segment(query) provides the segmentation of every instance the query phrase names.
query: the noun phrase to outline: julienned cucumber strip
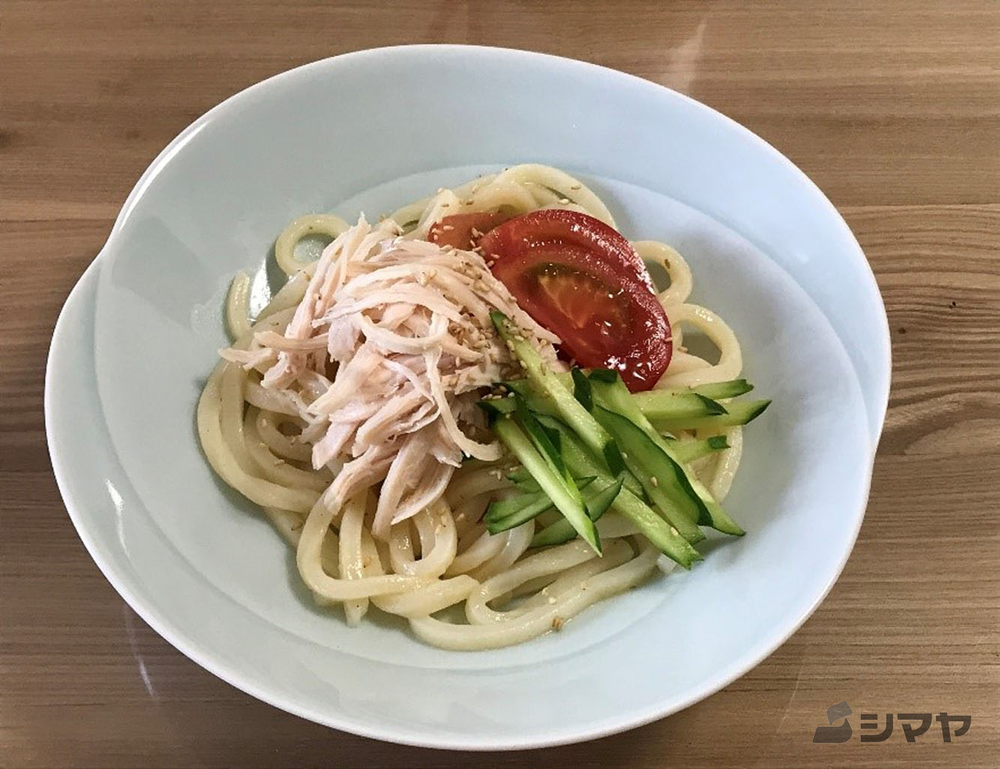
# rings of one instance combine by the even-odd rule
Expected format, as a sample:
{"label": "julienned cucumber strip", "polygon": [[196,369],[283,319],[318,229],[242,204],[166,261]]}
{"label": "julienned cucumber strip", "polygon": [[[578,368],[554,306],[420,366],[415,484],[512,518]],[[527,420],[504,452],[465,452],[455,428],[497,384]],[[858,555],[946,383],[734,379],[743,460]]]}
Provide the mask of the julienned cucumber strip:
{"label": "julienned cucumber strip", "polygon": [[507,397],[503,398],[488,398],[478,401],[477,405],[492,418],[507,414],[513,413],[516,409],[516,403],[513,397]]}
{"label": "julienned cucumber strip", "polygon": [[[690,568],[694,561],[701,560],[702,556],[684,538],[639,496],[627,489],[627,479],[612,504],[613,508],[638,526],[644,535],[662,552],[685,568]],[[609,484],[614,480],[594,459],[585,447],[567,426],[557,419],[548,416],[539,418],[544,424],[560,430],[562,437],[563,456],[568,468],[577,476],[596,475],[598,479],[596,483],[603,485]]]}
{"label": "julienned cucumber strip", "polygon": [[[588,513],[592,520],[596,522],[612,504],[622,489],[623,476],[619,475],[615,482],[598,491],[585,495]],[[561,544],[574,538],[577,534],[565,519],[562,519],[536,533],[530,544],[531,547],[536,547]]]}
{"label": "julienned cucumber strip", "polygon": [[532,387],[541,395],[551,399],[554,408],[561,418],[574,429],[588,446],[599,456],[604,457],[613,464],[609,465],[611,471],[616,474],[625,468],[617,465],[615,452],[606,448],[612,442],[610,437],[562,383],[557,375],[549,369],[535,349],[520,336],[508,318],[500,312],[493,311],[491,318],[500,336],[523,366]]}
{"label": "julienned cucumber strip", "polygon": [[[512,498],[492,502],[483,519],[487,524],[506,522],[511,521],[510,525],[498,527],[497,531],[505,530],[531,519],[553,507],[553,503],[546,493],[540,491],[525,493]],[[577,487],[582,491],[594,481],[597,477],[591,477],[577,480]],[[586,496],[583,497],[586,505]]]}
{"label": "julienned cucumber strip", "polygon": [[546,415],[555,416],[556,412],[553,401],[547,397],[539,396],[529,391],[525,395],[519,392],[503,397],[485,398],[477,402],[478,406],[492,418],[501,415],[515,413],[517,405],[515,397],[522,398],[532,413]]}
{"label": "julienned cucumber strip", "polygon": [[[650,391],[629,395],[645,416],[653,421],[662,420],[689,420],[707,417],[724,416],[740,404],[721,404],[695,391],[677,393]],[[517,380],[517,386],[513,389],[515,393],[524,397],[532,411],[545,414],[557,414],[557,408],[550,398],[537,393],[522,380]],[[487,411],[509,413],[515,408],[510,398],[480,401],[481,407]],[[596,377],[597,372],[606,370],[598,370],[591,373],[589,378],[592,383],[603,383],[602,378]],[[570,375],[551,375],[558,379]],[[569,387],[575,386],[571,379]]]}
{"label": "julienned cucumber strip", "polygon": [[679,441],[672,439],[666,439],[680,462],[686,464],[718,451],[730,448],[726,436],[712,436],[703,440]]}
{"label": "julienned cucumber strip", "polygon": [[[568,453],[579,453],[578,461],[576,466],[593,468],[602,473],[606,473],[607,469],[612,463],[607,461],[606,457],[603,465],[595,459],[586,447],[577,442],[571,445],[567,445],[567,438],[570,434],[566,425],[555,417],[547,414],[537,414],[536,417],[542,426],[560,432],[561,450],[565,461]],[[641,484],[635,476],[624,470],[624,463],[613,441],[608,444],[615,447],[617,457],[623,465],[624,487],[642,499],[645,493]],[[509,477],[520,488],[525,491],[536,490],[515,470]],[[570,465],[571,472],[575,473]]]}
{"label": "julienned cucumber strip", "polygon": [[615,480],[613,484],[587,495],[585,499],[588,514],[592,521],[597,521],[610,507],[620,492],[623,487],[623,474],[620,474]]}
{"label": "julienned cucumber strip", "polygon": [[561,476],[555,473],[527,436],[514,422],[511,416],[505,415],[496,419],[492,429],[512,453],[538,482],[541,488],[584,540],[600,555],[601,547],[595,526],[587,514],[586,509],[574,484],[572,492]]}
{"label": "julienned cucumber strip", "polygon": [[563,461],[560,448],[557,444],[561,441],[558,431],[551,431],[541,425],[519,396],[515,396],[516,408],[516,415],[529,438],[553,472],[560,477],[568,493],[576,499],[582,501],[582,498],[572,476],[567,469]]}
{"label": "julienned cucumber strip", "polygon": [[684,419],[725,415],[729,407],[696,392],[673,393],[654,391],[647,391],[629,396],[635,408],[649,419]]}
{"label": "julienned cucumber strip", "polygon": [[[623,382],[619,379],[614,384],[602,384],[595,386],[594,397],[597,403],[619,416],[645,434],[653,445],[653,449],[636,458],[648,475],[669,481],[667,493],[671,500],[687,511],[684,496],[695,503],[695,521],[701,525],[707,525],[729,534],[740,536],[745,532],[726,512],[694,474],[685,467],[669,442],[660,436],[649,421],[635,405]],[[594,411],[599,421],[608,426],[604,419]],[[611,432],[617,439],[620,435],[615,431]],[[668,478],[659,477],[664,473]]]}
{"label": "julienned cucumber strip", "polygon": [[[671,429],[722,428],[746,423],[761,412],[753,413],[753,407],[765,406],[770,401],[756,401],[721,404],[697,390],[681,392],[650,391],[628,395],[631,400],[650,421],[666,430]],[[538,413],[556,414],[556,407],[550,399],[533,391],[526,380],[517,380],[506,385],[526,399],[531,410]],[[514,410],[514,404],[508,399],[481,400],[481,407],[488,411],[508,413]],[[618,375],[602,368],[591,372],[589,379],[595,383],[607,383],[607,375]],[[552,375],[576,390],[570,374]],[[715,385],[706,385],[702,387],[716,393]],[[731,390],[738,393],[739,387]],[[739,383],[746,380],[732,380]]]}
{"label": "julienned cucumber strip", "polygon": [[715,430],[735,426],[745,425],[760,415],[770,404],[770,400],[735,402],[726,404],[727,413],[722,415],[684,418],[675,416],[659,418],[647,415],[657,432],[666,432],[678,430],[710,429]]}
{"label": "julienned cucumber strip", "polygon": [[695,543],[705,538],[698,526],[699,506],[696,498],[685,490],[683,483],[683,470],[666,455],[657,446],[641,428],[622,415],[596,405],[594,411],[595,418],[611,433],[621,449],[629,470],[638,477],[653,505],[680,533],[688,542]]}
{"label": "julienned cucumber strip", "polygon": [[[524,468],[520,468],[507,476],[514,484],[517,489],[528,494],[533,494],[541,491],[540,486],[538,484]],[[583,489],[584,485],[593,481],[594,477],[579,478],[574,476],[578,489]]]}
{"label": "julienned cucumber strip", "polygon": [[[651,474],[658,472],[670,473],[676,479],[683,494],[694,500],[697,507],[696,523],[711,526],[720,531],[739,536],[745,532],[735,523],[696,476],[684,466],[668,441],[661,437],[650,422],[635,405],[623,382],[619,379],[611,384],[602,384],[594,394],[600,404],[620,414],[641,429],[665,456],[659,457],[655,451],[646,456],[646,471]],[[670,494],[677,501],[681,498],[678,494]]]}
{"label": "julienned cucumber strip", "polygon": [[712,383],[701,385],[691,388],[691,391],[711,399],[718,400],[727,399],[741,396],[755,389],[746,379],[737,379],[723,382]]}
{"label": "julienned cucumber strip", "polygon": [[[675,390],[666,389],[639,393],[634,396],[641,402],[647,398],[667,398],[697,394],[713,400],[720,400],[738,397],[753,390],[753,386],[745,378],[682,388]],[[613,383],[618,376],[618,372],[608,369],[592,369],[588,376],[595,381]],[[530,383],[525,379],[503,382],[509,389],[522,395],[531,392]],[[567,389],[573,387],[574,379],[571,372],[554,374]]]}

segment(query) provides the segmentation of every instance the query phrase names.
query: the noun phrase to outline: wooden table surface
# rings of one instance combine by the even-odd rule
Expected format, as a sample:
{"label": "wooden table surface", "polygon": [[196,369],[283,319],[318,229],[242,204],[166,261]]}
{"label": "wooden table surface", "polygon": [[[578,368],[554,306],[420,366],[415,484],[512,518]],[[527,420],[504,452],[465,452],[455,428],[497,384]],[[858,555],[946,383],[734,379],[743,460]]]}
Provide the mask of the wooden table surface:
{"label": "wooden table surface", "polygon": [[[0,579],[0,767],[96,766],[601,766],[1000,766],[1000,102],[1000,5],[995,0],[754,2],[735,0],[652,0],[618,3],[409,0],[387,8],[351,2],[51,2],[4,0],[0,5],[0,288],[5,315],[0,353]],[[99,574],[71,527],[52,477],[43,429],[42,387],[46,352],[57,313],[71,287],[101,246],[128,191],[155,154],[189,122],[222,99],[255,81],[310,60],[360,48],[413,42],[464,42],[536,49],[608,65],[683,91],[736,119],[778,147],[821,186],[848,220],[872,263],[888,308],[894,352],[893,391],[865,523],[850,563],[825,603],[795,636],[757,668],[713,697],[661,722],[597,742],[527,754],[465,755],[392,746],[328,730],[254,701],[191,663],[143,624]],[[937,723],[912,745],[897,728],[886,742],[861,744],[860,712],[971,714],[971,730],[945,744]],[[854,738],[846,744],[812,744],[829,706],[842,700],[853,709]]]}

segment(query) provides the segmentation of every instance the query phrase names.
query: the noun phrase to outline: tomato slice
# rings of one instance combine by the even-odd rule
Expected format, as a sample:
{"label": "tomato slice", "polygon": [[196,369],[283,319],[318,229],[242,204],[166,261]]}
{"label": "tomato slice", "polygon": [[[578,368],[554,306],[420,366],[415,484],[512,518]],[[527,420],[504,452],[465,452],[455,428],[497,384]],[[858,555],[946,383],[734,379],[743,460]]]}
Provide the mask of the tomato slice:
{"label": "tomato slice", "polygon": [[666,369],[672,354],[671,332],[668,319],[657,298],[644,263],[626,239],[614,229],[588,215],[562,210],[544,210],[518,216],[494,228],[479,241],[496,277],[504,283],[527,313],[562,339],[562,350],[583,366],[617,369],[631,392],[651,389]]}
{"label": "tomato slice", "polygon": [[470,250],[478,245],[483,235],[498,225],[510,219],[512,215],[508,213],[496,212],[477,212],[475,213],[457,214],[445,217],[431,226],[428,236],[430,241],[444,247],[450,246],[464,250]]}

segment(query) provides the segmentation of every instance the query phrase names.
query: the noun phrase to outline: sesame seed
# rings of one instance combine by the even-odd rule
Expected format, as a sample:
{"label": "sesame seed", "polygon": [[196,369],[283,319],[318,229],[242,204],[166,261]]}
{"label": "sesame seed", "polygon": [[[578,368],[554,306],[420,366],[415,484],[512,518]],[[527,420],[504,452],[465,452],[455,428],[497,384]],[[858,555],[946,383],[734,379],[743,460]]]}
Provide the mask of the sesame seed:
{"label": "sesame seed", "polygon": [[658,481],[657,477],[653,476],[649,479],[653,487],[658,487]]}
{"label": "sesame seed", "polygon": [[556,603],[557,599],[552,596],[547,597],[547,602],[551,605]]}
{"label": "sesame seed", "polygon": [[559,201],[560,204],[569,204],[571,201],[567,198],[560,198]]}
{"label": "sesame seed", "polygon": [[440,230],[445,232],[449,231],[453,231],[455,229],[454,226],[450,225],[444,225],[440,227]]}

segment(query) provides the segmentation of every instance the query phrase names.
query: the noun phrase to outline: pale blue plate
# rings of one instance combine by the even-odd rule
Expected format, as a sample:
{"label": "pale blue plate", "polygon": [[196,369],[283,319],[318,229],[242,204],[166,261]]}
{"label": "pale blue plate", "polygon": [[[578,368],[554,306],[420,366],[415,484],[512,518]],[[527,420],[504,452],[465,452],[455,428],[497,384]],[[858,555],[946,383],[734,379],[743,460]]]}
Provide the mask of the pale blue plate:
{"label": "pale blue plate", "polygon": [[[862,518],[888,391],[889,349],[884,309],[865,257],[832,205],[790,162],[748,131],[696,102],[647,82],[587,64],[522,52],[454,46],[372,50],[319,62],[270,79],[228,100],[189,127],[158,157],[130,195],[106,245],[68,299],[54,335],[46,384],[46,416],[53,466],[72,519],[96,563],[129,604],[164,637],[199,664],[256,697],[314,721],[384,740],[447,748],[500,749],[562,744],[627,729],[679,710],[726,685],[767,656],[807,618],[832,586],[850,553]],[[749,531],[744,539],[711,545],[707,560],[690,573],[675,573],[587,611],[558,632],[511,649],[478,653],[447,652],[423,646],[395,622],[380,620],[349,631],[339,613],[317,610],[299,585],[291,554],[255,509],[219,485],[199,453],[192,417],[199,390],[224,340],[220,311],[226,285],[237,269],[260,271],[281,226],[302,212],[334,210],[352,219],[361,208],[371,216],[482,170],[523,161],[547,162],[580,175],[608,201],[626,236],[670,241],[690,260],[696,281],[693,299],[723,314],[743,342],[746,374],[775,405],[747,431],[745,458],[727,506]]]}

